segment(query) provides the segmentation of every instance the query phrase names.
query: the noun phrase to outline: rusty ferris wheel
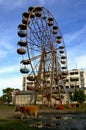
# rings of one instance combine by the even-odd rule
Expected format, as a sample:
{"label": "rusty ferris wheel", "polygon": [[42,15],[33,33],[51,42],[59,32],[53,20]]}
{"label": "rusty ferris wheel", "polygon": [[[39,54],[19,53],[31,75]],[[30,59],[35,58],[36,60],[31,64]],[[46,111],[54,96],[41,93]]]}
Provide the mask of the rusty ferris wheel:
{"label": "rusty ferris wheel", "polygon": [[59,98],[61,98],[61,91],[63,90],[68,94],[66,89],[65,86],[64,82],[68,72],[67,61],[66,49],[65,46],[62,34],[61,33],[60,29],[54,17],[53,16],[46,8],[42,7],[29,7],[28,11],[23,13],[22,16],[22,21],[18,26],[18,35],[20,38],[20,40],[18,42],[18,46],[17,53],[21,55],[22,57],[21,61],[20,62],[21,65],[20,72],[24,74],[28,74],[28,79],[34,80],[35,81],[34,90],[37,93],[41,93],[44,95],[53,95],[53,93],[55,93],[59,94]]}

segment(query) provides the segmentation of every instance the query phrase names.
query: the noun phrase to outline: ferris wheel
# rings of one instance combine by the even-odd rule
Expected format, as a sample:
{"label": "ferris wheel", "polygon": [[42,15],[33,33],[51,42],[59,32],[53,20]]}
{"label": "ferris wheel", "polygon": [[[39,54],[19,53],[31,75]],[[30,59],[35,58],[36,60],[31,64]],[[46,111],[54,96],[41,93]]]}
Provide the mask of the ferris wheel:
{"label": "ferris wheel", "polygon": [[29,75],[28,77],[29,81],[30,79],[34,81],[35,84],[34,89],[35,91],[42,92],[46,94],[50,94],[50,95],[58,91],[60,95],[60,90],[63,89],[67,92],[64,84],[64,82],[68,72],[66,50],[63,38],[59,27],[58,24],[53,16],[46,8],[42,7],[29,7],[28,11],[23,13],[22,16],[22,21],[18,26],[18,35],[20,38],[20,40],[18,42],[18,46],[17,53],[21,55],[22,57],[20,64],[21,65],[20,72],[24,74],[28,74]]}

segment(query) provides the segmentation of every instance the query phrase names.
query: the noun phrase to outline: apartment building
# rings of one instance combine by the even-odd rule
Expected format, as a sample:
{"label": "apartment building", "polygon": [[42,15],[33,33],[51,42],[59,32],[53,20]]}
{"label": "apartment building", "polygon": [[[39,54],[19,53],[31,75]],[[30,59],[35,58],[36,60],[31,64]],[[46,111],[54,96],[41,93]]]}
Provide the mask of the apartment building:
{"label": "apartment building", "polygon": [[[35,98],[34,97],[35,95],[34,94],[35,90],[34,92],[35,83],[35,79],[33,75],[25,75],[24,77],[23,75],[22,87],[22,91],[21,91],[17,94],[15,96],[15,103],[13,104],[18,105],[18,104],[21,105],[26,105],[26,104],[28,105],[33,102],[34,102]],[[64,104],[68,103],[68,95],[62,90],[61,89],[61,93],[59,96],[58,89],[58,85],[57,87],[54,83],[52,90],[52,98],[49,100],[51,100],[49,103],[46,96],[43,96],[42,98],[42,94],[44,94],[39,92],[41,91],[36,91],[37,95],[37,98],[36,103],[41,104],[42,104],[42,103],[46,105],[48,104],[52,106],[56,105],[54,104],[58,104],[60,103],[60,99],[62,100],[62,104]],[[49,88],[50,90],[50,82],[49,73],[46,73],[47,80],[46,78],[47,89]]]}
{"label": "apartment building", "polygon": [[86,70],[80,69],[73,69],[69,71],[68,70],[68,75],[66,79],[65,85],[68,90],[69,88],[72,89],[85,88],[86,86]]}
{"label": "apartment building", "polygon": [[[86,95],[86,71],[82,69],[74,69],[69,71],[68,70],[68,75],[66,79],[65,80],[65,87],[68,93],[70,92],[74,92],[76,90],[74,89],[79,89],[84,90],[84,91]],[[23,76],[22,87],[22,91],[21,91],[17,94],[15,96],[15,104],[18,105],[27,105],[25,104],[29,105],[31,99],[31,95],[33,95],[33,93],[35,85],[35,79],[33,75],[31,77],[31,75],[29,76]],[[63,92],[61,95],[63,97],[62,100],[62,104],[64,104],[68,103],[68,96],[67,94]],[[53,96],[54,97],[56,98],[53,98],[52,99],[52,105],[58,104],[59,103],[58,96],[58,94],[56,94],[57,96],[57,98],[54,93]],[[37,103],[42,104],[42,98],[40,98],[40,93],[39,91]],[[47,101],[45,97],[44,99],[44,103],[47,104]],[[55,90],[55,92],[57,91],[56,88],[52,87],[54,88],[53,91],[54,92]],[[48,75],[47,82],[48,83],[49,81],[49,77]]]}
{"label": "apartment building", "polygon": [[[65,81],[65,85],[66,89],[70,89],[68,88],[73,89],[77,88],[75,89],[81,88],[85,88],[86,86],[86,70],[80,69],[73,69],[68,71],[68,75]],[[24,91],[32,89],[34,89],[34,84],[35,82],[34,77],[29,78],[28,76],[24,76],[23,78],[22,87]],[[48,81],[49,83],[49,80]]]}

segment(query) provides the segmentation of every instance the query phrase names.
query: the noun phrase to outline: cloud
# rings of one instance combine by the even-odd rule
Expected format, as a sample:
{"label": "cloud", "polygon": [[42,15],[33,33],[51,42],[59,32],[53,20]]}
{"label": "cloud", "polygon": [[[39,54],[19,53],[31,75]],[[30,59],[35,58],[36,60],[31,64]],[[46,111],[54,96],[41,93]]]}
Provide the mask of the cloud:
{"label": "cloud", "polygon": [[57,0],[48,0],[50,1],[44,0],[37,0],[37,2],[41,5],[46,5],[48,2],[48,5],[51,4],[55,3]]}
{"label": "cloud", "polygon": [[69,70],[72,69],[76,69],[74,68],[81,69],[86,69],[86,55],[77,56],[75,55],[74,57],[70,58],[68,58],[68,66]]}
{"label": "cloud", "polygon": [[[69,34],[64,35],[64,38],[68,46],[69,45],[72,43],[73,46],[74,44],[76,45],[78,44],[82,41],[83,43],[85,39],[86,42],[86,24],[84,27],[79,30],[78,30],[75,32],[73,32]],[[75,43],[76,43],[78,43],[76,44]]]}
{"label": "cloud", "polygon": [[70,69],[74,68],[73,69],[77,67],[80,68],[86,68],[86,50],[85,52],[86,48],[86,24],[84,27],[80,29],[75,32],[69,33],[71,34],[66,34],[64,37],[66,43],[66,47],[68,48],[66,48],[68,60],[68,68]]}
{"label": "cloud", "polygon": [[8,66],[1,68],[0,69],[0,75],[8,73],[12,73],[13,72],[18,71],[18,69],[17,65],[12,65],[14,66]]}
{"label": "cloud", "polygon": [[7,42],[3,39],[2,38],[0,45],[0,47],[3,47],[3,49],[9,50],[13,49],[13,45]]}
{"label": "cloud", "polygon": [[0,79],[0,97],[2,94],[2,90],[8,87],[15,88],[16,89],[17,88],[21,90],[22,90],[22,77],[15,76],[17,77],[10,77],[2,79]]}
{"label": "cloud", "polygon": [[47,0],[37,0],[41,5],[45,5],[46,1]]}
{"label": "cloud", "polygon": [[[7,58],[5,57],[9,55],[9,54],[14,54],[16,52],[16,48],[17,44],[16,41],[17,43],[16,38],[15,39],[13,35],[15,34],[11,31],[12,30],[8,28],[8,30],[5,30],[2,34],[1,32],[0,39],[0,58]],[[13,45],[13,43],[14,43],[14,44]],[[12,56],[13,55],[11,55],[11,56]],[[10,58],[11,58],[11,57],[10,56]],[[1,60],[3,59],[0,59]]]}
{"label": "cloud", "polygon": [[19,68],[18,67],[17,65],[12,65],[14,66],[9,66],[1,68],[0,71],[0,95],[2,95],[2,90],[8,87],[15,88],[23,89],[22,88],[22,77],[21,73],[20,75],[17,73]]}
{"label": "cloud", "polygon": [[75,58],[76,62],[78,68],[86,68],[86,55],[83,55]]}
{"label": "cloud", "polygon": [[[83,68],[86,69],[86,53],[83,52],[84,51],[79,49],[78,51],[76,47],[75,50],[71,49],[70,52],[68,53],[67,58],[68,58],[68,67],[69,69],[73,69],[77,67],[79,69]],[[82,52],[83,52],[83,53]]]}
{"label": "cloud", "polygon": [[1,49],[0,50],[0,60],[5,57],[7,56],[7,51],[5,51]]}
{"label": "cloud", "polygon": [[9,53],[14,53],[15,49],[14,51],[14,46],[11,44],[2,39],[1,38],[0,47],[0,60],[2,60],[2,58],[6,58]]}
{"label": "cloud", "polygon": [[9,9],[9,10],[19,7],[23,7],[24,3],[28,2],[26,1],[28,0],[17,0],[19,1],[11,0],[6,0],[8,1],[4,0],[0,0],[0,6],[4,7],[5,9]]}

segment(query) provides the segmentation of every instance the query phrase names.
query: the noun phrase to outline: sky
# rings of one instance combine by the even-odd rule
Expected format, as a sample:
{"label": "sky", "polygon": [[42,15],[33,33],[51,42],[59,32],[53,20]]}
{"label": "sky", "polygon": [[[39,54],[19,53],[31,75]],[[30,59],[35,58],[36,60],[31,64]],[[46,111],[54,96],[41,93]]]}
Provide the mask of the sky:
{"label": "sky", "polygon": [[30,6],[42,6],[49,10],[56,20],[58,24],[64,39],[67,54],[68,62],[68,69],[76,69],[74,68],[81,69],[86,69],[86,0],[16,0],[0,0],[0,95],[2,95],[2,90],[8,87],[14,88],[18,88],[22,90],[22,75],[19,70],[20,69],[20,65],[19,65],[21,57],[17,54],[16,49],[17,51],[17,43],[19,39],[18,34],[17,36],[19,22],[20,23],[21,23],[22,13],[26,11],[27,11]]}

